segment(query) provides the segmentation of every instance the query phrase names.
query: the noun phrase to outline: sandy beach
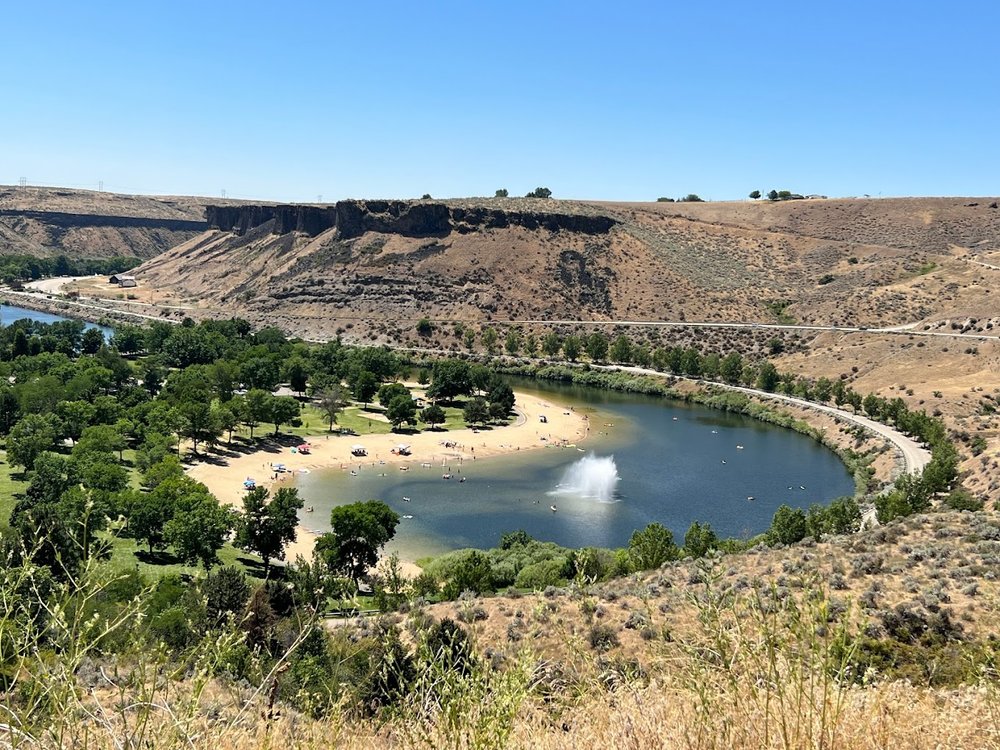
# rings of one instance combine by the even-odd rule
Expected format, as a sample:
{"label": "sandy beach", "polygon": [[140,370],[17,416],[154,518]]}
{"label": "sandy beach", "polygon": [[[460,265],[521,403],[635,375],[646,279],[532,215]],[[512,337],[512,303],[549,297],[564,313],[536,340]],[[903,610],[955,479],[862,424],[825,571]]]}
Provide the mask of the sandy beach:
{"label": "sandy beach", "polygon": [[[516,391],[515,422],[509,425],[490,429],[426,430],[416,434],[338,435],[318,434],[302,440],[312,445],[310,454],[293,453],[288,447],[276,453],[274,444],[263,446],[260,450],[226,459],[220,463],[199,462],[188,469],[188,475],[205,484],[221,503],[241,508],[244,492],[243,482],[250,476],[259,484],[271,488],[294,482],[298,473],[331,468],[349,469],[381,463],[396,466],[478,460],[523,450],[541,449],[551,445],[575,444],[584,441],[589,431],[588,418],[569,407]],[[316,537],[299,525],[296,541],[287,547],[286,558],[293,561],[298,555],[309,557]],[[391,452],[399,444],[410,445],[410,455],[401,456]],[[363,445],[368,455],[360,458],[350,454],[354,445]],[[271,465],[283,463],[287,471],[275,475]],[[408,572],[416,571],[416,566],[406,565]]]}

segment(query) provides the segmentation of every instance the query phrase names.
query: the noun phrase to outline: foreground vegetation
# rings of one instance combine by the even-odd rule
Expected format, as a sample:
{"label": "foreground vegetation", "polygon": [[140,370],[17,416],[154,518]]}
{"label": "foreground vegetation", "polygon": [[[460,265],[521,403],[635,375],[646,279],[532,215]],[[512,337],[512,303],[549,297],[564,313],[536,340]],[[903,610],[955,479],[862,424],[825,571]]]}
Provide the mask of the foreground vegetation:
{"label": "foreground vegetation", "polygon": [[[420,576],[408,581],[395,557],[379,559],[400,518],[378,500],[336,508],[312,558],[280,567],[302,503],[294,489],[248,488],[242,509],[226,508],[184,472],[178,448],[228,450],[258,438],[265,425],[301,429],[304,416],[328,429],[359,416],[375,401],[394,430],[504,421],[513,407],[513,392],[493,368],[452,359],[424,363],[417,375],[429,402],[421,408],[399,379],[413,367],[387,349],[305,345],[236,320],[119,328],[110,344],[73,322],[44,326],[21,321],[0,331],[0,432],[5,438],[9,519],[0,529],[0,684],[4,740],[14,746],[172,747],[351,746],[545,747],[590,743],[703,747],[851,747],[880,730],[887,742],[913,725],[926,696],[912,686],[885,682],[905,678],[931,687],[982,688],[963,701],[964,724],[939,724],[925,737],[974,737],[993,729],[996,645],[980,632],[968,632],[946,605],[951,599],[977,600],[976,580],[996,565],[998,530],[984,513],[972,513],[971,537],[950,571],[953,588],[935,568],[929,595],[891,602],[875,582],[853,602],[833,594],[884,570],[903,572],[877,545],[895,546],[911,567],[950,555],[925,541],[904,550],[899,538],[929,520],[919,514],[935,507],[977,507],[956,488],[956,453],[939,421],[895,401],[861,396],[838,384],[789,381],[767,365],[722,358],[716,376],[853,405],[928,442],[935,458],[922,476],[905,478],[873,501],[884,528],[860,534],[861,509],[855,497],[804,510],[781,506],[767,532],[749,540],[720,540],[707,524],[694,523],[680,542],[658,522],[634,532],[626,548],[570,550],[517,531],[504,534],[494,550],[461,550],[428,562]],[[664,395],[670,392],[664,379],[572,367],[518,368],[517,373]],[[787,418],[738,393],[709,391],[698,397],[711,406],[776,421]],[[707,369],[701,353],[651,352],[668,372]],[[381,616],[326,622],[325,613],[374,608]],[[739,570],[769,559],[753,578]],[[916,596],[923,584],[914,578],[902,590]],[[849,548],[852,562],[825,563]],[[281,382],[300,397],[274,394]],[[875,723],[870,711],[896,711]]]}

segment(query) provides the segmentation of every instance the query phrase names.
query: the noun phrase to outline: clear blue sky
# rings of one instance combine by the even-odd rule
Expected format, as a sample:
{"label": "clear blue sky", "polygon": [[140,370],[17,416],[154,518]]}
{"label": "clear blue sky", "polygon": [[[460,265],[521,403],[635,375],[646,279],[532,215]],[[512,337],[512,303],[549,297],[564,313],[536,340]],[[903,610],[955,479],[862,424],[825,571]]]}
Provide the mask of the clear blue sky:
{"label": "clear blue sky", "polygon": [[842,195],[995,195],[1000,192],[1000,64],[997,57],[1000,4],[994,1],[742,2],[377,2],[50,2],[7,2],[1,15],[3,104],[0,120],[0,183],[28,182],[130,192],[210,195],[295,201],[338,198],[490,195],[500,186],[517,195],[542,185],[564,198],[646,200],[695,192],[709,199],[742,199],[753,188]]}

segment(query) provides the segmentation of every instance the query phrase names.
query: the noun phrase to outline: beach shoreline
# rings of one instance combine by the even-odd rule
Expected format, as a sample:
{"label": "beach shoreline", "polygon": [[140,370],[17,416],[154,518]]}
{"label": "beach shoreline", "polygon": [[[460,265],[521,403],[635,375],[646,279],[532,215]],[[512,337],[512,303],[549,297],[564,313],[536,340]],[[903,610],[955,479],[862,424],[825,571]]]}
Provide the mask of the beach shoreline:
{"label": "beach shoreline", "polygon": [[[382,465],[401,470],[427,463],[445,466],[553,446],[570,446],[585,441],[590,431],[589,418],[572,407],[533,395],[515,391],[515,421],[511,424],[489,429],[426,430],[413,434],[396,433],[361,435],[320,434],[301,439],[312,447],[307,455],[266,441],[255,451],[235,455],[221,447],[222,459],[217,455],[210,461],[200,461],[187,469],[188,475],[206,485],[222,504],[240,508],[245,492],[243,484],[249,478],[271,490],[294,483],[295,476],[316,470],[339,469],[346,471]],[[309,559],[317,535],[299,523],[296,538],[286,549],[286,560],[293,561],[300,555]],[[420,570],[412,561],[404,561],[404,573],[411,575]],[[393,449],[402,444],[410,446],[410,455],[398,455]],[[362,445],[368,454],[360,457],[351,454],[354,445]],[[286,471],[276,473],[272,467],[281,463]]]}

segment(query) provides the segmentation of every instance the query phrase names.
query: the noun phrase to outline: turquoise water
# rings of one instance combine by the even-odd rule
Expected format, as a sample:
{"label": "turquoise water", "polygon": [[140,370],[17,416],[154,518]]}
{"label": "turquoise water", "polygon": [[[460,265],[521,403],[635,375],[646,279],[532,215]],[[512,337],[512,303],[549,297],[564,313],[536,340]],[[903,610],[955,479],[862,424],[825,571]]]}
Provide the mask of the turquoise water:
{"label": "turquoise water", "polygon": [[298,477],[300,492],[315,511],[301,514],[303,525],[318,532],[327,531],[331,507],[361,500],[382,499],[403,517],[391,547],[410,559],[468,546],[495,546],[501,533],[522,528],[534,537],[570,546],[624,546],[634,530],[656,521],[672,529],[678,541],[693,521],[709,522],[720,536],[748,537],[767,529],[775,510],[783,503],[803,508],[854,493],[853,479],[834,453],[806,436],[744,417],[664,399],[534,381],[518,382],[514,386],[590,414],[591,436],[579,446],[598,456],[613,456],[620,479],[611,502],[567,494],[553,494],[567,470],[587,454],[574,448],[548,448],[450,466],[456,478],[443,482],[441,466],[415,467],[404,473],[391,466],[363,466],[356,477],[339,470],[318,471]]}
{"label": "turquoise water", "polygon": [[[9,325],[17,320],[26,319],[46,324],[75,319],[47,312],[37,311],[9,304],[0,306],[0,325]],[[102,331],[107,340],[113,335],[113,330],[106,326],[102,326],[85,321],[85,329],[96,328]]]}

